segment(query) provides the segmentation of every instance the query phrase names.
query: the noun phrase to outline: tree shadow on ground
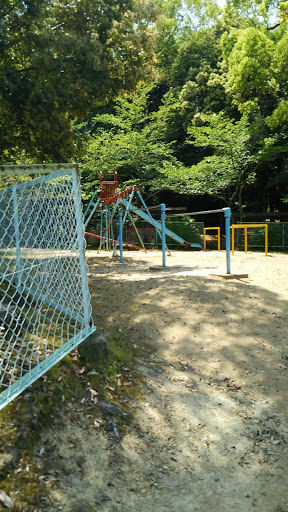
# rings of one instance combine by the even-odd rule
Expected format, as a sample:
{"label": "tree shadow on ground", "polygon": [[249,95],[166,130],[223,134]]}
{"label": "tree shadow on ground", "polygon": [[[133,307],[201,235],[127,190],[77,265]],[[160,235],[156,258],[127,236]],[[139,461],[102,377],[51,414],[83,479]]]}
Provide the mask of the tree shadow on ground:
{"label": "tree shadow on ground", "polygon": [[[169,495],[173,494],[172,477],[173,458],[181,458],[182,472],[176,479],[189,503],[189,494],[193,493],[194,510],[202,511],[204,506],[209,506],[214,495],[215,504],[213,510],[253,510],[262,494],[275,492],[272,465],[278,480],[279,504],[284,500],[285,476],[282,471],[287,461],[287,418],[285,389],[287,384],[287,301],[267,288],[254,285],[248,280],[224,282],[208,276],[182,276],[181,272],[191,270],[188,266],[180,272],[175,268],[166,273],[153,274],[146,269],[147,261],[142,266],[146,271],[141,273],[141,264],[128,261],[125,273],[132,275],[133,279],[122,279],[118,267],[114,267],[116,275],[109,269],[104,282],[93,274],[93,259],[90,263],[92,290],[92,302],[98,297],[95,307],[96,323],[107,329],[119,329],[125,333],[126,341],[135,347],[135,356],[147,385],[143,390],[143,402],[139,401],[139,410],[135,417],[140,439],[145,439],[150,448],[155,444],[156,456],[160,467],[169,461],[171,468],[162,474],[161,484]],[[132,449],[125,454],[135,460],[135,471],[146,475],[147,479],[153,468],[144,455],[142,461]],[[260,510],[274,510],[275,500],[267,496],[267,507]],[[186,510],[179,501],[177,510]],[[156,492],[152,479],[151,488]],[[176,498],[172,509],[176,510]],[[175,487],[175,496],[180,489]],[[154,396],[150,404],[149,395]]]}
{"label": "tree shadow on ground", "polygon": [[86,419],[77,394],[77,404],[62,405],[68,419],[49,434],[54,443],[47,471],[56,480],[48,492],[50,506],[38,503],[37,510],[43,510],[73,512],[80,510],[110,512],[154,511],[201,512],[208,510],[215,512],[249,512],[257,509],[268,512],[287,509],[286,479],[288,430],[287,403],[287,302],[281,294],[247,280],[224,281],[208,275],[189,275],[194,270],[211,269],[206,265],[188,265],[163,272],[149,271],[150,259],[125,257],[125,265],[102,255],[89,258],[89,280],[94,319],[97,327],[107,332],[108,346],[110,338],[134,356],[130,363],[140,374],[136,398],[133,393],[125,406],[132,412],[122,430],[116,414],[110,418],[111,430],[100,435],[93,422],[99,413],[99,405],[91,403]]}

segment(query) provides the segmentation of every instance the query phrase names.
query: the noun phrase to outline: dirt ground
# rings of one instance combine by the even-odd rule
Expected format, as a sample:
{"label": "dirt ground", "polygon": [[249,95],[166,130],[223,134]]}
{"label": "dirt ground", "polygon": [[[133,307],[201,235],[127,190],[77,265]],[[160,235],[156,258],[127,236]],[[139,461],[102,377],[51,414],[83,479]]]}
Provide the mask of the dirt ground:
{"label": "dirt ground", "polygon": [[[161,269],[161,252],[126,252],[123,264],[104,252],[88,251],[90,289],[95,323],[99,330],[106,332],[109,351],[109,337],[119,339],[119,347],[130,347],[131,358],[129,363],[123,365],[113,385],[108,380],[105,399],[99,394],[77,395],[74,402],[62,404],[67,419],[48,427],[35,447],[46,486],[45,495],[26,512],[42,510],[70,512],[167,512],[288,512],[288,394],[287,390],[288,360],[288,293],[287,276],[288,254],[238,253],[231,257],[232,280],[220,276],[225,272],[225,251],[192,252],[176,251],[167,259],[167,269]],[[20,504],[21,490],[10,490],[11,498]],[[116,404],[115,396],[126,388]],[[236,277],[246,273],[249,277]],[[89,371],[86,377],[89,386]]]}

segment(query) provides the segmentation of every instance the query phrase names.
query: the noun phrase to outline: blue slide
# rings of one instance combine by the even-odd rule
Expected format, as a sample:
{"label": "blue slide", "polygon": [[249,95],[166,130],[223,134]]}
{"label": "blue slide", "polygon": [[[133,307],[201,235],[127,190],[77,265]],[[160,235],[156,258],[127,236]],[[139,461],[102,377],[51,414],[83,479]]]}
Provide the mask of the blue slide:
{"label": "blue slide", "polygon": [[[157,221],[149,214],[149,215],[142,210],[134,206],[124,198],[119,198],[117,202],[122,203],[126,210],[132,212],[155,227],[155,229],[161,232],[162,228],[161,223]],[[172,231],[165,227],[165,235],[168,236],[180,244],[184,246],[201,250],[202,248],[201,244],[187,242]]]}

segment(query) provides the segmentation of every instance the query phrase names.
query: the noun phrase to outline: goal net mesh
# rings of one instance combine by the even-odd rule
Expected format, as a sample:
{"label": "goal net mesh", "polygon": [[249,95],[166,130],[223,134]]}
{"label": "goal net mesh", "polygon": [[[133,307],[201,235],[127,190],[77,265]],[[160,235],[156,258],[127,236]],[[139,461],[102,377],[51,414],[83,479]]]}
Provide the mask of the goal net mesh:
{"label": "goal net mesh", "polygon": [[76,166],[69,169],[58,166],[56,171],[48,173],[49,166],[41,173],[42,167],[33,166],[23,169],[19,166],[13,170],[3,166],[0,170],[0,364],[0,409],[8,403],[57,362],[95,330],[92,319],[85,256],[85,246],[79,178]]}

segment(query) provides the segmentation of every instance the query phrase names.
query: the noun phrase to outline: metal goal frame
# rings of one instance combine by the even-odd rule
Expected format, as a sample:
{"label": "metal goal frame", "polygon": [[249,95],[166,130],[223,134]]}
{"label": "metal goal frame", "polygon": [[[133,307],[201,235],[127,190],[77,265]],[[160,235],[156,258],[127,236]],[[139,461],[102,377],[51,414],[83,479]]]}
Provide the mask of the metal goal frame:
{"label": "metal goal frame", "polygon": [[0,166],[0,366],[0,410],[95,331],[92,314],[88,284],[88,269],[85,257],[85,243],[79,172],[77,164],[49,164],[39,165]]}

